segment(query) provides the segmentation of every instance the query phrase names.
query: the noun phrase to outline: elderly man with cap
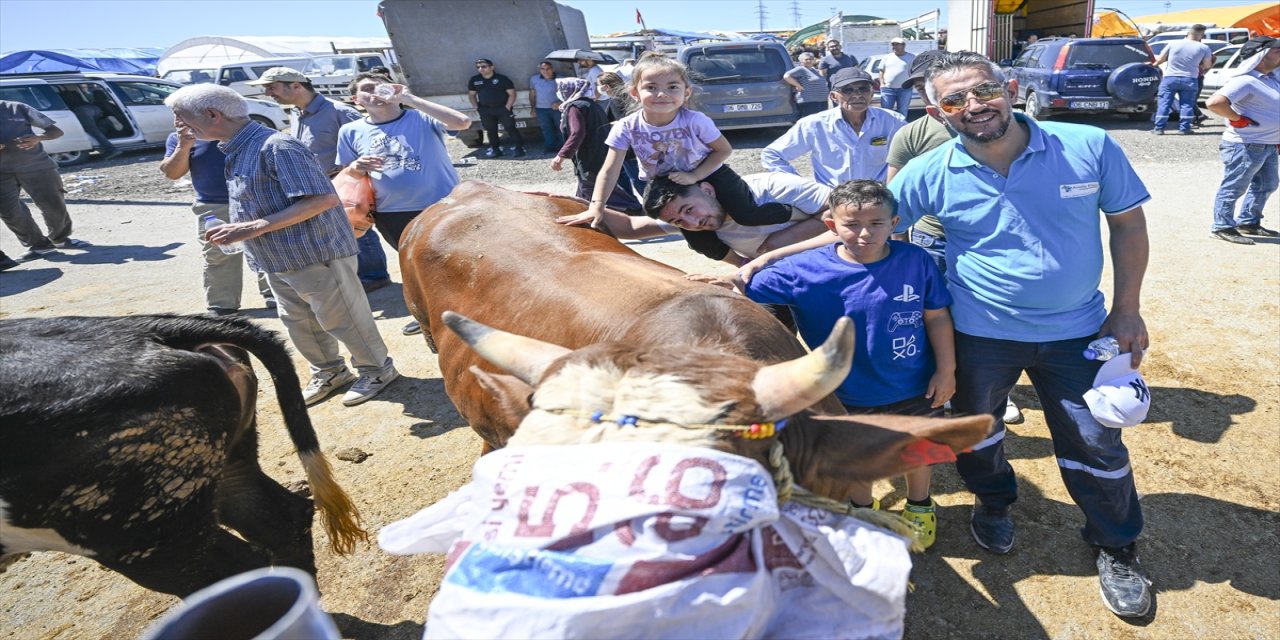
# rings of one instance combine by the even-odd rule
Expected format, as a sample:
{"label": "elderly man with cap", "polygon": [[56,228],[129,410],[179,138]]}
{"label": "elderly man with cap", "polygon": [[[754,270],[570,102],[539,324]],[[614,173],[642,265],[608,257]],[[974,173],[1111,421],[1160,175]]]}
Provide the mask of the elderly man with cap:
{"label": "elderly man with cap", "polygon": [[[286,108],[292,107],[294,111],[290,133],[309,148],[330,178],[342,168],[336,164],[338,132],[342,125],[359,119],[361,115],[357,110],[345,104],[333,101],[317,93],[308,78],[297,70],[286,67],[273,67],[246,84],[261,86],[265,95]],[[358,240],[358,274],[363,288],[367,293],[391,284],[386,264],[386,255],[376,231],[372,229]]]}
{"label": "elderly man with cap", "polygon": [[[1227,81],[1206,103],[1206,109],[1228,120],[1219,148],[1224,167],[1224,176],[1214,201],[1214,217],[1211,232],[1214,237],[1236,244],[1255,244],[1248,236],[1273,238],[1280,236],[1278,232],[1261,226],[1265,203],[1280,184],[1280,158],[1277,154],[1280,136],[1280,40],[1264,36],[1248,41],[1241,49],[1241,56],[1249,56],[1242,72]],[[1243,194],[1244,199],[1239,216],[1235,213],[1236,204]]]}
{"label": "elderly man with cap", "polygon": [[802,118],[785,134],[767,146],[762,152],[761,161],[766,171],[777,171],[799,175],[790,162],[810,153],[814,180],[833,188],[846,181],[858,179],[886,180],[888,148],[896,132],[905,125],[905,118],[899,113],[871,106],[872,77],[864,71],[855,67],[842,69],[832,76],[830,97],[835,106],[820,113]]}
{"label": "elderly man with cap", "polygon": [[879,75],[881,95],[881,107],[898,112],[906,117],[909,111],[913,90],[910,86],[905,84],[916,56],[906,52],[906,42],[902,37],[891,39],[891,53],[882,58]]}

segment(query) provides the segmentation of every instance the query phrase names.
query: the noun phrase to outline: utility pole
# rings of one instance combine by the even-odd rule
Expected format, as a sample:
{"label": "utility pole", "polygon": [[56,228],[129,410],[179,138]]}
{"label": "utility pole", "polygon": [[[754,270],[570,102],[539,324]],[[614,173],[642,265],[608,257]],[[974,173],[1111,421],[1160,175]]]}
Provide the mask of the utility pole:
{"label": "utility pole", "polygon": [[800,6],[798,0],[792,0],[791,7],[794,23],[794,27],[798,28],[802,27],[802,16]]}
{"label": "utility pole", "polygon": [[765,19],[768,13],[767,9],[765,7],[764,0],[757,0],[757,7],[756,11],[759,21],[759,29],[762,33],[765,29]]}

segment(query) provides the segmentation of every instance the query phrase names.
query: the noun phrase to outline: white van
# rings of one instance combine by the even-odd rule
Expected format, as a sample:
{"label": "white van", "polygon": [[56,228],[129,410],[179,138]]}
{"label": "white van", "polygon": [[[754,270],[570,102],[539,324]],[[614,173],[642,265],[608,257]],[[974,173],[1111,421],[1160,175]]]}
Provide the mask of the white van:
{"label": "white van", "polygon": [[302,73],[306,73],[312,69],[312,57],[280,57],[243,61],[225,64],[215,68],[190,68],[169,70],[163,75],[163,79],[182,84],[194,84],[212,82],[229,87],[247,97],[256,97],[265,94],[261,86],[246,84],[252,80],[256,80],[268,69],[279,66],[292,68]]}
{"label": "white van", "polygon": [[[1245,28],[1208,28],[1205,32],[1205,39],[1219,40],[1234,44],[1249,39],[1249,30]],[[1172,41],[1186,38],[1188,31],[1171,31],[1163,32],[1151,37],[1148,41],[1148,45],[1154,45],[1160,42]]]}
{"label": "white van", "polygon": [[[164,99],[182,85],[165,80],[149,77],[107,73],[50,73],[0,77],[0,99],[24,103],[48,115],[64,133],[63,137],[43,143],[46,152],[61,166],[70,166],[87,161],[95,145],[67,104],[93,100],[93,94],[105,95],[105,102],[99,103],[105,113],[96,123],[113,145],[125,150],[163,145],[169,133],[174,131],[172,111],[164,104]],[[248,102],[250,118],[273,128],[287,131],[289,122],[287,115],[276,103],[251,98]]]}

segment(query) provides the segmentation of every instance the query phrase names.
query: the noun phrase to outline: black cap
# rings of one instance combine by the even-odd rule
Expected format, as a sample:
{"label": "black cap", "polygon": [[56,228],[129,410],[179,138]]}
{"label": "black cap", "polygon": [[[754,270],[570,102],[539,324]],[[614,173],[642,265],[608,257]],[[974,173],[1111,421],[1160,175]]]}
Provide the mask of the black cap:
{"label": "black cap", "polygon": [[865,71],[856,67],[844,67],[831,76],[831,89],[836,90],[848,85],[859,82],[872,82],[871,76]]}
{"label": "black cap", "polygon": [[1272,48],[1280,48],[1280,40],[1269,36],[1258,36],[1244,43],[1241,48],[1240,55],[1244,58],[1248,58],[1265,49]]}
{"label": "black cap", "polygon": [[910,75],[901,86],[901,88],[911,88],[914,82],[925,78],[929,68],[934,62],[943,56],[947,52],[940,50],[933,49],[919,53],[915,56],[910,69]]}

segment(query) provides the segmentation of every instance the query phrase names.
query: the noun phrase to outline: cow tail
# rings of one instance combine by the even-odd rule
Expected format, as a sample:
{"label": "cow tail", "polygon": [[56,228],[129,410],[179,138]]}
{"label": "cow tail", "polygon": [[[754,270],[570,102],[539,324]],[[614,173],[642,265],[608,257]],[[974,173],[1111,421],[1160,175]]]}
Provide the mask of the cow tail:
{"label": "cow tail", "polygon": [[357,508],[346,492],[335,481],[331,467],[322,452],[301,393],[300,382],[285,344],[275,333],[259,326],[247,319],[230,317],[214,318],[199,316],[155,316],[151,328],[157,337],[173,348],[191,349],[200,344],[214,342],[231,344],[249,352],[261,361],[272,377],[288,434],[299,455],[318,511],[334,552],[343,555],[351,553],[358,541],[369,541],[369,535],[361,526],[361,518]]}

